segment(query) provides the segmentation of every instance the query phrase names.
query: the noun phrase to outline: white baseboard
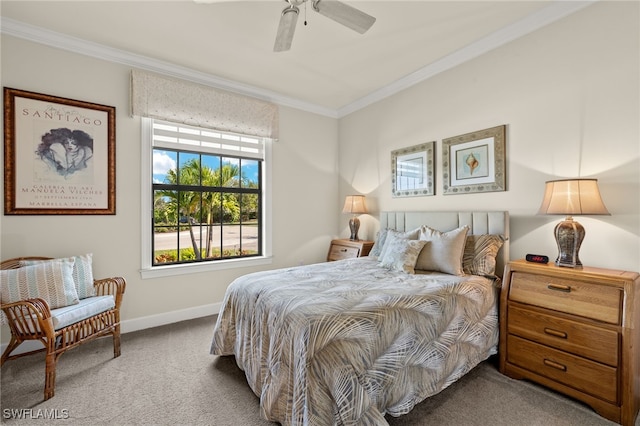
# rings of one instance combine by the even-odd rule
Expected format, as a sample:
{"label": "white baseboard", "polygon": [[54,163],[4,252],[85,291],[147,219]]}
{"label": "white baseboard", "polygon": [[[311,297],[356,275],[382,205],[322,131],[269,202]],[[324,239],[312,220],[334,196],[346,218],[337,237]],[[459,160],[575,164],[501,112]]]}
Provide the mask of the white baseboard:
{"label": "white baseboard", "polygon": [[[218,314],[221,307],[221,303],[217,303],[168,312],[130,320],[121,321],[121,332],[122,334],[146,329],[183,321]],[[38,341],[25,341],[11,354],[18,354],[40,349],[44,346]],[[0,344],[0,353],[3,353],[8,343]]]}
{"label": "white baseboard", "polygon": [[121,321],[121,333],[127,333],[178,322],[212,315],[219,313],[221,307],[221,303],[212,304],[163,313],[131,320]]}

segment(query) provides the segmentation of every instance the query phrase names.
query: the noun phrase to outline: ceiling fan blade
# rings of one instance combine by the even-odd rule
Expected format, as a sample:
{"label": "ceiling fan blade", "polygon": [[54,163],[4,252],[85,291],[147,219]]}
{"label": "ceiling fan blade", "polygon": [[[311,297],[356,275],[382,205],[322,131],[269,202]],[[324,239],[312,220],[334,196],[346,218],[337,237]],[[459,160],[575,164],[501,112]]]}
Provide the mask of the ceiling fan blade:
{"label": "ceiling fan blade", "polygon": [[278,28],[274,48],[274,52],[286,51],[290,49],[295,31],[297,21],[299,13],[299,10],[296,6],[292,5],[289,7],[285,8],[282,12]]}
{"label": "ceiling fan blade", "polygon": [[369,15],[357,9],[342,2],[333,0],[313,0],[313,6],[314,10],[327,17],[361,34],[365,33],[375,22],[376,18]]}

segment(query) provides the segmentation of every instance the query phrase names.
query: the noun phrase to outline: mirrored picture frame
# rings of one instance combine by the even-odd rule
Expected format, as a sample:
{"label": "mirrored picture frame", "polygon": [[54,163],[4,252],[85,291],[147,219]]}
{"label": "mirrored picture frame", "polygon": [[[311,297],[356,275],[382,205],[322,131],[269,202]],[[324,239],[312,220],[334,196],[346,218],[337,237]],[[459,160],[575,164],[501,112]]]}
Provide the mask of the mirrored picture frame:
{"label": "mirrored picture frame", "polygon": [[429,196],[435,195],[434,185],[435,167],[435,141],[425,143],[397,150],[391,151],[391,175],[392,197],[398,197]]}

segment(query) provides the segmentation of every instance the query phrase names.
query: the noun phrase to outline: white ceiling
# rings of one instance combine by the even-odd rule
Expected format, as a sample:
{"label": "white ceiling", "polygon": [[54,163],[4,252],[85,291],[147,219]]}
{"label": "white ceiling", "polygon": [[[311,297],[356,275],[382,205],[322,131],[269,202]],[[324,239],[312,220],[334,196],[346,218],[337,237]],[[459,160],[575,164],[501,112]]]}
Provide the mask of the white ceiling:
{"label": "white ceiling", "polygon": [[376,22],[368,32],[361,35],[313,11],[311,4],[299,6],[301,10],[291,51],[276,53],[272,51],[281,11],[288,5],[283,0],[195,2],[191,0],[161,1],[76,1],[13,1],[1,0],[2,33],[21,37],[63,48],[178,75],[184,74],[220,87],[247,93],[329,115],[342,116],[559,19],[582,8],[592,2],[538,0],[532,1],[368,1],[344,0],[349,4],[377,18]]}

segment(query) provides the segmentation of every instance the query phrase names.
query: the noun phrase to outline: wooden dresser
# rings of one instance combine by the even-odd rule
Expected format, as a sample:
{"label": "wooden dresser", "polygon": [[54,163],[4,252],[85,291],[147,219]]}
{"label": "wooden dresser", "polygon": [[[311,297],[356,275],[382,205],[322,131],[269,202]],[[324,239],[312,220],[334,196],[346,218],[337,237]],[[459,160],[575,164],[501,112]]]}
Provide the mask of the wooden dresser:
{"label": "wooden dresser", "polygon": [[374,243],[373,241],[359,240],[355,241],[347,239],[336,239],[331,242],[327,258],[328,261],[332,261],[358,257],[367,256],[372,248]]}
{"label": "wooden dresser", "polygon": [[553,264],[535,264],[521,260],[510,262],[505,269],[500,304],[500,342],[499,347],[500,371],[507,376],[518,379],[529,379],[588,404],[603,417],[626,426],[633,426],[640,406],[640,284],[640,274],[632,272],[586,267],[580,269],[558,267]]}

